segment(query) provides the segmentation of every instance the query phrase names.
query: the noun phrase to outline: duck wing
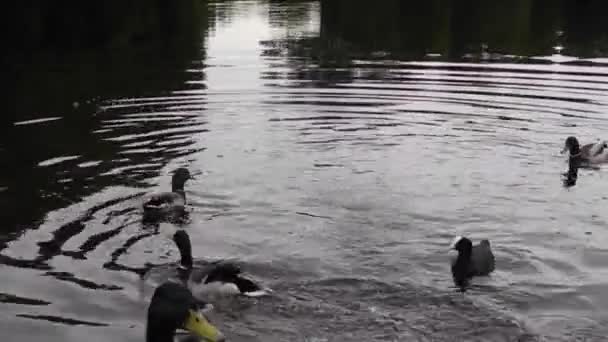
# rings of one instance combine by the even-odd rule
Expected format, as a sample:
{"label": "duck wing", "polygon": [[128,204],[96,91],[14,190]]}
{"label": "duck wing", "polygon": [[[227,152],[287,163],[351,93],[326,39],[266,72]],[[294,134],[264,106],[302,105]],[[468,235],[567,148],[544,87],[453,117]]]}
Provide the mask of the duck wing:
{"label": "duck wing", "polygon": [[185,205],[185,201],[184,197],[179,194],[175,192],[163,192],[150,195],[144,202],[143,205],[144,209],[153,210],[157,210],[172,206],[181,206]]}
{"label": "duck wing", "polygon": [[591,159],[593,162],[600,163],[608,162],[608,142],[604,141],[600,142],[602,143],[595,144],[597,145],[593,148],[593,154],[591,155]]}
{"label": "duck wing", "polygon": [[584,150],[588,156],[592,158],[593,157],[602,154],[606,146],[606,142],[602,141],[601,142],[590,144],[584,146]]}
{"label": "duck wing", "polygon": [[[253,297],[257,297],[266,295],[273,291],[269,289],[264,289],[254,281],[241,275],[241,270],[239,266],[233,263],[222,262],[213,265],[207,272],[203,284],[208,284],[217,282],[234,284],[238,288],[238,292]],[[198,278],[202,280],[202,277]]]}
{"label": "duck wing", "polygon": [[604,141],[596,145],[599,145],[596,150],[594,156],[602,154],[607,150],[608,146],[608,142]]}
{"label": "duck wing", "polygon": [[592,143],[584,145],[580,148],[581,155],[587,158],[593,154],[593,149],[596,144]]}
{"label": "duck wing", "polygon": [[251,296],[260,296],[266,294],[267,292],[262,290],[260,286],[251,280],[241,276],[237,276],[234,283],[238,288],[241,293],[247,294]]}
{"label": "duck wing", "polygon": [[494,271],[495,267],[495,258],[488,240],[482,240],[477,246],[473,246],[469,268],[469,272],[471,276],[480,276],[487,275]]}
{"label": "duck wing", "polygon": [[592,164],[608,163],[608,142],[602,141],[597,143],[585,145],[581,150],[581,153],[583,157],[585,162]]}
{"label": "duck wing", "polygon": [[207,273],[204,283],[209,283],[218,281],[221,282],[232,282],[234,283],[241,271],[239,266],[235,264],[226,262],[222,262],[211,266]]}

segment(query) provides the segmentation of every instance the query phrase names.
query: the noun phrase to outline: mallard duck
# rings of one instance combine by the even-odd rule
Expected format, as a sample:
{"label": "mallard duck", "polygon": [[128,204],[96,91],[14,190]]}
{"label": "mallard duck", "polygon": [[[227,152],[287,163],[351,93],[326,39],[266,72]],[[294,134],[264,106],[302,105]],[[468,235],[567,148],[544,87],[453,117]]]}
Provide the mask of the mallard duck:
{"label": "mallard duck", "polygon": [[146,332],[146,342],[173,342],[175,335],[176,329],[183,329],[188,331],[199,338],[209,342],[221,342],[225,341],[223,334],[214,326],[207,319],[199,310],[200,304],[193,296],[190,290],[178,283],[167,282],[156,288],[148,308]]}
{"label": "mallard duck", "polygon": [[185,183],[193,178],[187,168],[178,168],[174,173],[172,177],[172,192],[162,192],[152,194],[146,197],[143,204],[144,214],[144,218],[150,220],[157,219],[174,214],[183,214],[185,210],[186,198],[184,187]]}
{"label": "mallard duck", "polygon": [[478,245],[473,246],[471,240],[465,237],[457,236],[453,241],[450,248],[458,251],[458,255],[452,262],[451,269],[453,277],[454,283],[463,290],[466,286],[471,278],[475,276],[483,276],[488,275],[494,271],[495,267],[495,258],[491,249],[490,242],[486,239],[482,240]]}
{"label": "mallard duck", "polygon": [[213,263],[201,268],[193,268],[192,250],[189,235],[183,230],[179,230],[174,234],[173,239],[179,249],[181,257],[180,266],[181,279],[185,279],[185,282],[190,290],[199,298],[209,298],[209,296],[226,295],[236,295],[240,294],[252,297],[263,296],[273,291],[262,287],[253,281],[243,276],[240,267],[236,264],[225,261],[221,261]]}
{"label": "mallard duck", "polygon": [[595,164],[608,163],[608,142],[604,141],[584,145],[581,147],[576,137],[571,136],[566,139],[564,147],[561,153],[569,152],[571,160],[577,159],[580,164]]}

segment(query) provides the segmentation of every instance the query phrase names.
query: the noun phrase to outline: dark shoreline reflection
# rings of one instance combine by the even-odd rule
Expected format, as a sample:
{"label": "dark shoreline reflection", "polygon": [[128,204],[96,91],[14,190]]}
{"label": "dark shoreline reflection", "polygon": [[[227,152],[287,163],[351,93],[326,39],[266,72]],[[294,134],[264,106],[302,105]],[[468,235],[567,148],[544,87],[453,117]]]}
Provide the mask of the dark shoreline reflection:
{"label": "dark shoreline reflection", "polygon": [[566,173],[563,174],[564,178],[563,181],[564,187],[568,188],[574,186],[575,186],[578,179],[578,167],[572,167],[572,165],[571,165]]}
{"label": "dark shoreline reflection", "polygon": [[[606,61],[589,61],[583,59],[608,57],[608,30],[602,13],[608,12],[608,2],[597,0],[578,1],[564,0],[536,0],[494,1],[473,0],[457,1],[433,0],[422,2],[385,1],[379,6],[363,0],[320,0],[320,30],[307,35],[262,41],[263,54],[279,68],[288,67],[288,71],[266,71],[261,77],[269,81],[268,86],[276,86],[272,80],[287,79],[291,88],[330,88],[359,79],[371,82],[394,81],[386,71],[388,61],[418,61],[527,63],[602,64]],[[271,2],[270,23],[294,27],[311,18],[311,11],[302,11],[304,2]],[[562,174],[564,187],[576,186],[580,164],[570,159],[568,171]],[[403,69],[414,68],[443,69],[465,73],[471,66],[408,66],[395,63],[389,67]],[[331,127],[333,117],[316,117]],[[576,57],[584,60],[558,60],[560,56]],[[544,70],[525,70],[531,73],[548,73]],[[296,105],[306,104],[295,99],[288,103]],[[333,104],[319,101],[315,105],[323,106]],[[276,62],[284,56],[283,64]]]}
{"label": "dark shoreline reflection", "polygon": [[[557,54],[582,58],[608,57],[608,29],[601,14],[608,12],[608,3],[600,0],[577,1],[565,0],[533,0],[491,1],[475,0],[455,1],[433,0],[421,2],[407,2],[396,0],[386,0],[380,5],[361,0],[320,0],[320,32],[317,37],[294,38],[288,41],[266,42],[274,48],[266,51],[267,56],[286,54],[293,57],[310,57],[323,65],[344,65],[355,59],[387,59],[412,60],[530,62],[530,57],[549,56]],[[310,15],[304,13],[277,19],[271,16],[271,22],[293,27]],[[300,1],[276,5],[297,8],[302,8]],[[533,58],[534,63],[551,63],[547,60]]]}

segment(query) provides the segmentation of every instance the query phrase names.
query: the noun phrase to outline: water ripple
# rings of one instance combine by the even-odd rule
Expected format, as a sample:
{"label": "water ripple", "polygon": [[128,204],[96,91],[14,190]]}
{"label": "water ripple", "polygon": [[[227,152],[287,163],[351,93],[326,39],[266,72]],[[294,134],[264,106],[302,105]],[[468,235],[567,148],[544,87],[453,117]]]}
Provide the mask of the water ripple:
{"label": "water ripple", "polygon": [[[34,89],[56,78],[55,64],[49,62],[47,72],[23,72],[27,100],[15,107],[24,114],[7,122],[14,140],[0,146],[0,152],[10,163],[0,178],[0,202],[8,216],[0,241],[0,267],[4,277],[0,299],[6,309],[3,330],[10,326],[18,338],[39,331],[47,338],[60,340],[100,333],[100,339],[142,338],[147,299],[136,290],[151,272],[161,277],[175,268],[180,256],[170,236],[177,226],[190,233],[197,266],[226,257],[237,261],[248,274],[275,289],[274,295],[262,300],[236,299],[217,306],[214,320],[232,341],[328,341],[449,340],[536,341],[600,340],[606,336],[607,241],[605,200],[608,191],[603,170],[581,170],[576,188],[563,189],[559,178],[567,163],[558,153],[566,136],[576,135],[584,142],[596,141],[607,131],[608,67],[606,60],[560,55],[543,49],[539,56],[518,56],[506,51],[478,51],[468,46],[450,56],[427,45],[419,55],[400,55],[403,42],[415,44],[406,19],[385,29],[374,11],[385,5],[366,8],[360,21],[348,13],[323,21],[324,14],[342,1],[211,1],[204,10],[213,24],[182,63],[171,63],[163,58],[185,58],[179,49],[168,49],[170,57],[157,56],[163,49],[127,58],[138,61],[116,69],[86,60],[67,75],[57,100],[49,87],[43,91]],[[454,234],[490,239],[498,260],[493,276],[477,281],[465,295],[453,289],[446,251]],[[141,200],[148,192],[170,189],[171,172],[184,165],[198,176],[187,184],[188,216],[181,222],[142,223]],[[385,43],[381,30],[400,33],[390,45]],[[350,24],[366,32],[347,36]],[[356,8],[358,1],[342,2],[346,9]],[[107,68],[113,79],[102,83]],[[58,328],[79,325],[79,331]]]}

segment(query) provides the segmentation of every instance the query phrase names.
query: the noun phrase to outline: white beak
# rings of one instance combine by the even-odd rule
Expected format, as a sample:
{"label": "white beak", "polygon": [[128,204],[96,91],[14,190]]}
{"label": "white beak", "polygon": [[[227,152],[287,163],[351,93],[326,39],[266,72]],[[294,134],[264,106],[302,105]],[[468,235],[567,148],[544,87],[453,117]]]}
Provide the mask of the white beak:
{"label": "white beak", "polygon": [[462,238],[462,236],[456,236],[452,241],[449,248],[452,249],[454,249],[456,245]]}

